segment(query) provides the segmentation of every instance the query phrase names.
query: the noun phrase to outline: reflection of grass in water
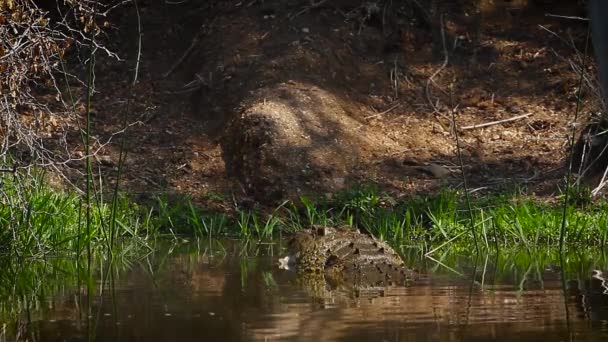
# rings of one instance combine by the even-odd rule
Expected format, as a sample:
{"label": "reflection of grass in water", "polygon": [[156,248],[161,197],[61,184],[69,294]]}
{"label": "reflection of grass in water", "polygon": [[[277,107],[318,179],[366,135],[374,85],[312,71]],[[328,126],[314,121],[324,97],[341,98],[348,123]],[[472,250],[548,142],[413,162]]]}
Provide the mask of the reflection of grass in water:
{"label": "reflection of grass in water", "polygon": [[277,288],[278,286],[276,282],[272,273],[273,272],[263,272],[263,275],[262,273],[264,283],[267,289],[272,290]]}
{"label": "reflection of grass in water", "polygon": [[[551,247],[536,248],[530,251],[516,247],[504,248],[498,253],[486,250],[478,257],[472,256],[471,247],[466,248],[462,246],[450,246],[429,257],[424,256],[419,249],[404,249],[401,253],[407,265],[421,270],[426,273],[464,279],[474,279],[477,284],[486,286],[490,285],[507,284],[514,285],[522,290],[533,286],[537,287],[548,279],[559,280],[562,265],[564,266],[563,273],[567,280],[578,280],[589,279],[593,270],[608,270],[608,254],[591,247],[585,248],[580,248],[565,255],[562,264],[558,249]],[[560,284],[553,283],[554,288]]]}
{"label": "reflection of grass in water", "polygon": [[[68,313],[69,317],[64,318],[87,321],[90,314],[90,323],[93,328],[102,313],[97,311],[101,308],[102,299],[97,297],[106,296],[113,291],[113,279],[121,278],[121,275],[137,267],[147,274],[151,283],[158,284],[162,277],[176,270],[169,261],[176,256],[188,258],[184,264],[196,269],[202,255],[219,255],[216,261],[221,263],[226,254],[235,252],[227,249],[221,241],[200,241],[196,243],[175,243],[159,242],[153,251],[129,239],[126,243],[117,242],[112,253],[100,252],[92,254],[91,270],[88,269],[86,257],[76,258],[72,257],[28,258],[20,259],[9,257],[0,257],[0,327],[6,323],[4,332],[0,328],[0,339],[15,336],[18,329],[23,329],[24,324],[46,319],[46,313],[52,310]],[[58,307],[67,302],[68,308]],[[234,249],[242,246],[230,246]]]}
{"label": "reflection of grass in water", "polygon": [[108,286],[108,275],[115,275],[126,271],[130,269],[134,255],[143,255],[141,248],[135,245],[126,246],[117,244],[114,251],[112,261],[108,256],[97,253],[93,254],[91,269],[88,268],[85,258],[58,257],[54,258],[28,258],[20,260],[9,257],[0,258],[0,318],[0,322],[6,323],[6,336],[13,336],[22,324],[45,319],[45,313],[51,310],[56,310],[63,300],[54,300],[58,297],[66,298],[66,302],[76,301],[66,311],[75,318],[85,319],[89,316],[99,314],[91,311],[90,302],[86,297],[86,293],[103,293],[98,288]]}
{"label": "reflection of grass in water", "polygon": [[[173,283],[162,281],[174,273],[192,275],[195,270],[200,270],[201,257],[215,266],[208,269],[222,270],[221,264],[231,266],[225,270],[237,270],[241,291],[253,291],[260,284],[270,292],[278,288],[275,272],[276,267],[265,264],[260,256],[268,255],[276,252],[256,243],[212,240],[201,240],[190,243],[171,244],[157,249],[140,262],[133,256],[140,255],[141,251],[117,252],[113,255],[125,255],[110,266],[105,264],[103,255],[95,255],[92,272],[95,276],[88,276],[85,265],[73,259],[26,259],[20,263],[13,259],[0,259],[0,308],[0,322],[17,322],[18,318],[35,320],[43,319],[49,303],[56,305],[62,301],[48,301],[56,295],[68,297],[84,295],[83,289],[89,284],[96,296],[101,292],[94,287],[101,287],[107,279],[105,275],[122,273],[134,267],[139,267],[148,272],[150,279],[162,292],[171,290],[162,288]],[[546,270],[558,271],[559,256],[555,249],[547,248],[521,249],[517,248],[503,249],[497,254],[490,250],[478,259],[475,268],[475,260],[471,258],[470,247],[451,245],[436,252],[433,256],[440,264],[424,256],[420,248],[404,248],[401,253],[408,265],[429,273],[434,277],[446,277],[467,280],[474,279],[477,286],[489,289],[496,284],[509,284],[515,289],[538,288],[539,284],[548,281]],[[566,255],[564,264],[565,272],[569,279],[589,279],[592,269],[608,269],[608,259],[606,254],[598,254],[596,249],[588,248]],[[87,309],[87,299],[79,299],[83,314],[79,318],[86,319]],[[169,262],[172,258],[180,258],[180,267],[176,268],[175,262]],[[8,324],[8,337],[15,325]]]}

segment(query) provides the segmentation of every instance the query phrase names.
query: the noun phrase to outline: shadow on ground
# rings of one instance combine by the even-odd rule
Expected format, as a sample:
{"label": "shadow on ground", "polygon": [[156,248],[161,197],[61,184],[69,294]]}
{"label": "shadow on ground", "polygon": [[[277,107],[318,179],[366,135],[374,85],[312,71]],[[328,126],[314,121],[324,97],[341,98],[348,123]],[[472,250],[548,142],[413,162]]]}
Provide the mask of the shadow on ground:
{"label": "shadow on ground", "polygon": [[[307,194],[322,194],[363,182],[379,183],[383,188],[405,195],[435,190],[448,184],[459,185],[455,141],[450,129],[450,107],[455,109],[466,173],[476,187],[523,183],[534,191],[551,194],[561,180],[568,123],[574,113],[577,77],[572,68],[581,58],[568,42],[583,46],[586,27],[544,16],[546,9],[520,2],[475,10],[468,1],[439,3],[433,15],[427,18],[409,1],[385,2],[332,1],[312,7],[309,1],[215,1],[174,5],[150,3],[141,4],[144,35],[139,86],[136,90],[136,112],[145,124],[132,130],[127,180],[132,192],[177,192],[189,194],[204,202],[209,193],[232,194],[267,201]],[[119,103],[106,107],[100,115],[107,133],[116,130],[115,119],[122,111]],[[445,18],[447,60],[437,39],[439,13]],[[432,163],[453,171],[443,180],[425,172],[425,166]],[[130,13],[124,12],[119,32],[136,33]],[[550,7],[561,14],[580,14],[581,7],[571,5]],[[114,86],[105,91],[109,98],[125,98],[124,87]],[[480,128],[466,127],[516,117],[522,119]],[[586,89],[586,111],[596,105],[592,90]],[[132,59],[135,49],[118,46]]]}

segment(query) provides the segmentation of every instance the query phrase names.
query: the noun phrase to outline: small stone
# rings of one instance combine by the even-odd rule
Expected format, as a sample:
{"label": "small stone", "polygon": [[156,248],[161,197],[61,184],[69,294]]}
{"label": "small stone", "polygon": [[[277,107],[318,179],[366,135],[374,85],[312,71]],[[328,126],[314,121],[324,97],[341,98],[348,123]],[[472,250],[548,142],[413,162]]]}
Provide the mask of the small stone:
{"label": "small stone", "polygon": [[514,132],[510,131],[503,131],[502,133],[502,137],[506,139],[512,138],[516,136],[516,134]]}
{"label": "small stone", "polygon": [[516,114],[522,112],[522,111],[519,107],[514,105],[511,105],[506,108],[507,112],[514,114]]}
{"label": "small stone", "polygon": [[304,27],[303,29],[302,27],[302,32],[305,33],[309,33],[310,31],[310,29],[306,27]]}
{"label": "small stone", "polygon": [[428,164],[430,165],[424,167],[423,169],[431,174],[436,178],[440,179],[447,178],[451,173],[448,169],[440,165],[436,164]]}
{"label": "small stone", "polygon": [[335,177],[334,179],[333,177],[334,185],[339,188],[340,188],[344,187],[345,183],[345,178],[343,177]]}

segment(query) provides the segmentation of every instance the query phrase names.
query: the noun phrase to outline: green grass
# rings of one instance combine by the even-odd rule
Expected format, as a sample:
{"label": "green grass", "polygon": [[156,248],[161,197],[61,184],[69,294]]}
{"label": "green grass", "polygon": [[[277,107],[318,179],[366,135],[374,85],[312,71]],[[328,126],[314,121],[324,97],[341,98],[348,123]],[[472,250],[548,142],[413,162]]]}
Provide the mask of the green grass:
{"label": "green grass", "polygon": [[[8,255],[22,258],[35,257],[53,254],[81,255],[89,245],[99,248],[109,248],[110,235],[109,226],[112,211],[109,205],[98,198],[91,205],[91,229],[85,229],[85,218],[86,206],[82,196],[72,193],[67,193],[49,188],[40,181],[41,177],[34,177],[14,175],[0,178],[2,185],[0,200],[0,255]],[[156,235],[155,227],[141,207],[121,195],[117,200],[114,221],[118,230],[118,235],[121,239],[132,238],[132,242],[145,245],[150,237]]]}
{"label": "green grass", "polygon": [[[130,238],[135,243],[153,248],[154,239],[167,235],[175,239],[180,236],[192,236],[198,238],[234,237],[253,241],[268,240],[314,225],[345,225],[362,229],[397,246],[411,246],[429,252],[455,245],[470,246],[476,237],[484,250],[495,250],[515,247],[531,252],[539,248],[559,246],[562,208],[532,200],[520,191],[510,192],[471,199],[475,236],[471,230],[469,211],[462,194],[455,191],[445,191],[433,196],[421,196],[399,201],[373,187],[362,187],[336,194],[332,199],[311,200],[303,197],[299,202],[286,202],[269,212],[238,210],[230,214],[210,211],[197,206],[187,197],[158,197],[154,202],[139,206],[120,193],[116,201],[105,202],[97,193],[92,196],[90,212],[91,218],[90,229],[85,229],[86,204],[83,196],[53,190],[41,183],[38,178],[16,177],[12,175],[1,177],[2,193],[0,200],[0,254],[27,257],[60,253],[83,255],[89,246],[112,250],[115,238],[120,242]],[[572,200],[566,211],[566,246],[604,246],[608,238],[608,201],[591,202],[584,191],[570,195]]]}
{"label": "green grass", "polygon": [[[298,202],[283,203],[269,214],[252,211],[238,211],[233,215],[213,213],[196,208],[187,198],[173,200],[173,204],[159,199],[155,226],[168,228],[176,234],[193,234],[199,237],[229,236],[246,239],[263,240],[316,225],[344,225],[366,230],[377,237],[397,245],[420,247],[428,251],[441,246],[454,245],[471,246],[476,236],[483,249],[490,250],[516,247],[527,252],[540,248],[558,247],[563,209],[558,205],[545,204],[528,197],[521,190],[471,199],[475,237],[470,227],[470,215],[462,194],[455,191],[445,191],[433,196],[419,196],[401,202],[372,187],[362,187],[337,194],[330,200],[324,199],[313,201],[304,197]],[[572,200],[566,211],[566,241],[569,246],[603,246],[607,243],[608,227],[608,202],[604,200],[593,203],[585,198],[585,192],[571,196]]]}

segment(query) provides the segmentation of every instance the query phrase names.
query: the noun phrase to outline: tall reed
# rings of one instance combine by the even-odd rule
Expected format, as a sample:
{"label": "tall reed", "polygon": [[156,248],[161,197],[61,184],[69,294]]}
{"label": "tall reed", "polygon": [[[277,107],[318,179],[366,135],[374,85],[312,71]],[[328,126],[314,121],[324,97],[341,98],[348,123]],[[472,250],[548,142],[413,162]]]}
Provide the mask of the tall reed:
{"label": "tall reed", "polygon": [[574,158],[574,152],[576,133],[576,126],[581,109],[582,102],[581,95],[585,77],[583,72],[586,68],[587,56],[588,51],[591,27],[592,26],[588,25],[585,43],[585,47],[583,56],[583,65],[580,69],[576,106],[573,122],[571,128],[571,133],[569,137],[570,148],[566,178],[565,183],[565,193],[563,205],[563,212],[560,233],[559,249],[561,253],[563,250],[566,232],[567,220],[566,210],[570,204],[569,202],[571,189],[571,181]]}

